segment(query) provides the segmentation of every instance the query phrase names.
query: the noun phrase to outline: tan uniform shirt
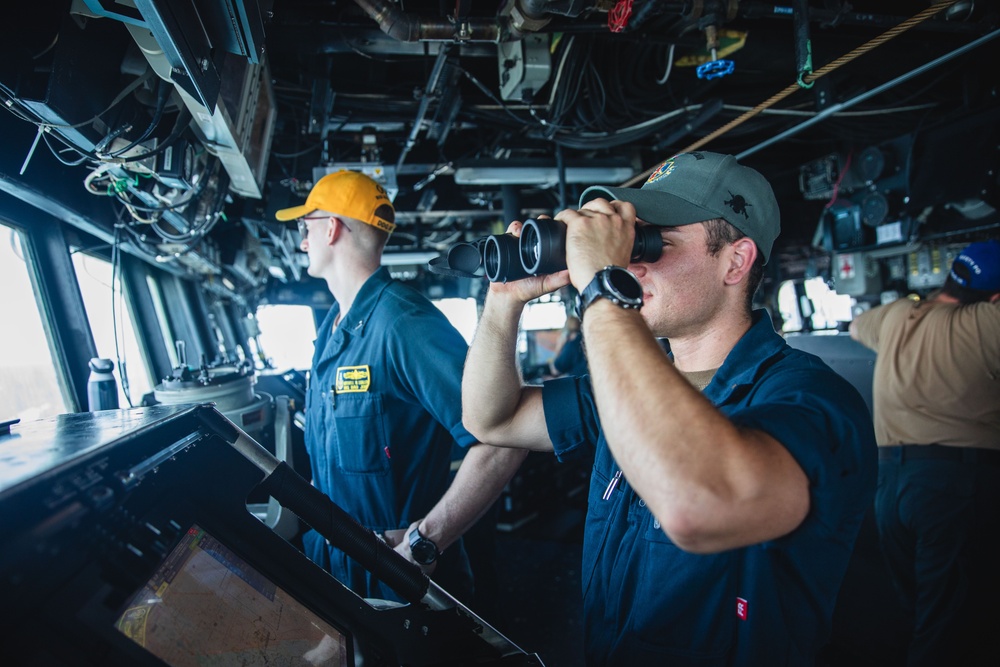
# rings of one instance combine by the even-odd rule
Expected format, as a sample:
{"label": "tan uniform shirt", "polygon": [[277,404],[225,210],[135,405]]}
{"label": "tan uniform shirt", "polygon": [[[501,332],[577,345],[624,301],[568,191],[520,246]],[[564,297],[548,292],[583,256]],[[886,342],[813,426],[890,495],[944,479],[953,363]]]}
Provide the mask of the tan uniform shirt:
{"label": "tan uniform shirt", "polygon": [[903,299],[855,317],[855,332],[861,342],[878,353],[873,380],[874,427],[878,445],[931,444],[980,447],[1000,450],[1000,305],[985,303],[965,305],[928,301],[920,303]]}

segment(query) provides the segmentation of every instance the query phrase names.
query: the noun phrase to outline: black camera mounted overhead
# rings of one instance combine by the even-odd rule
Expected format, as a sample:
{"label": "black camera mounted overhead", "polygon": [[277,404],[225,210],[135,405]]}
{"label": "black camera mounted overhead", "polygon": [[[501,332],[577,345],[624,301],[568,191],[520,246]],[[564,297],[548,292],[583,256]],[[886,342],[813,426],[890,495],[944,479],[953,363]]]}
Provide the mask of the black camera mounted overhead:
{"label": "black camera mounted overhead", "polygon": [[[433,273],[463,277],[480,277],[484,275],[492,282],[505,282],[522,279],[531,276],[553,273],[567,268],[565,248],[566,242],[566,225],[557,219],[527,219],[523,224],[520,237],[508,234],[487,236],[472,242],[463,242],[451,246],[445,254],[429,263],[429,268]],[[659,227],[652,225],[637,225],[630,262],[655,262],[661,255],[663,245]]]}

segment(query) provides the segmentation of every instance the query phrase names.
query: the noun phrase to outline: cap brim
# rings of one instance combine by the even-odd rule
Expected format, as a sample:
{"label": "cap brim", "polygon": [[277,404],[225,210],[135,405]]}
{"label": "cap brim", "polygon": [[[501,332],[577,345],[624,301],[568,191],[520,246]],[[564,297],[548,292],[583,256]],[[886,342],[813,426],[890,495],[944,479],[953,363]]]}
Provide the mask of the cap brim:
{"label": "cap brim", "polygon": [[283,222],[291,221],[303,217],[316,210],[315,207],[310,207],[306,205],[302,205],[294,207],[279,210],[275,212],[276,219]]}
{"label": "cap brim", "polygon": [[613,200],[625,201],[632,204],[636,210],[637,217],[646,222],[660,226],[681,226],[713,219],[719,217],[718,213],[695,205],[678,196],[666,192],[631,188],[620,188],[601,186],[591,186],[584,191],[580,199],[580,206],[596,198],[606,196]]}

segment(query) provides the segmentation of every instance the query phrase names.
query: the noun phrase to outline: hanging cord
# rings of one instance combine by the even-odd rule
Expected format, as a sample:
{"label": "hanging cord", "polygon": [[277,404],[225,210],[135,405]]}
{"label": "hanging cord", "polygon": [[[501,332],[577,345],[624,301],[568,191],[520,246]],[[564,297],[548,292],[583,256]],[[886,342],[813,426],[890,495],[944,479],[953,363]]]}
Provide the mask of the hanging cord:
{"label": "hanging cord", "polygon": [[[116,225],[113,238],[111,265],[112,263],[111,299],[112,321],[116,360],[121,380],[122,392],[130,409],[134,406],[132,402],[124,348],[125,328],[124,314],[119,318],[118,313],[123,312],[124,300],[121,265],[121,229]],[[119,330],[121,334],[121,346],[119,342]]]}
{"label": "hanging cord", "polygon": [[[959,0],[947,0],[931,6],[836,60],[804,77],[805,84],[809,84],[890,40],[954,4]],[[684,153],[694,151],[756,116],[801,88],[800,83],[797,81],[767,100],[677,153]],[[630,187],[645,181],[648,177],[659,165],[658,164],[622,184],[623,187]]]}
{"label": "hanging cord", "polygon": [[124,164],[142,161],[165,152],[168,147],[172,146],[189,126],[194,119],[186,106],[181,108],[174,122],[174,125],[169,135],[154,148],[143,153],[112,158],[106,158],[104,162],[111,162],[115,164]]}
{"label": "hanging cord", "polygon": [[674,60],[674,56],[676,44],[670,44],[668,55],[668,60],[665,72],[662,76],[656,80],[656,83],[661,86],[666,84],[672,71]]}
{"label": "hanging cord", "polygon": [[141,135],[123,147],[108,154],[109,157],[119,157],[124,155],[137,146],[148,139],[159,124],[173,89],[171,84],[163,79],[159,79],[157,89],[157,98],[156,103],[151,121]]}

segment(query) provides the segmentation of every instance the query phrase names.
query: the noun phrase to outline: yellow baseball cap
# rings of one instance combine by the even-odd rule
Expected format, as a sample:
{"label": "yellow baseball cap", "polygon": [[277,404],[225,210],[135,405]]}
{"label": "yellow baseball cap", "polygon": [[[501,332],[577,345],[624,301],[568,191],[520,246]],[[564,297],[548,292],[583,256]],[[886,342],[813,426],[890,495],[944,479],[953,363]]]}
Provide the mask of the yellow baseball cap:
{"label": "yellow baseball cap", "polygon": [[396,226],[394,220],[394,209],[386,190],[374,180],[362,173],[346,170],[342,170],[322,177],[313,187],[303,205],[279,210],[274,214],[279,221],[291,221],[305,216],[317,210],[321,210],[359,220],[391,234]]}

